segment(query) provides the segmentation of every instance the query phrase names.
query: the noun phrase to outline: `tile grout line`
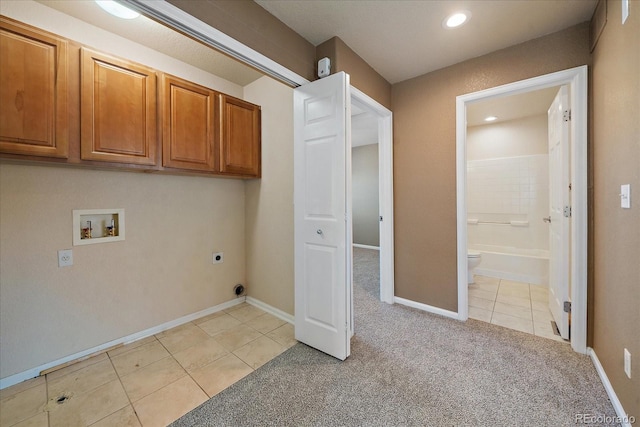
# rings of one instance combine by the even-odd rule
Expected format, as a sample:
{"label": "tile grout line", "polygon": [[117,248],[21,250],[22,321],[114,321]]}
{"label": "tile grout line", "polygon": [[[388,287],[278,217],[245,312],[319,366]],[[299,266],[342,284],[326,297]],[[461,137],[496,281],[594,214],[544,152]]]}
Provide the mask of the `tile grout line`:
{"label": "tile grout line", "polygon": [[45,410],[47,418],[47,426],[50,427],[51,425],[50,415],[50,411],[48,410],[49,398],[49,390],[48,379],[47,374],[44,375],[45,379],[45,391],[46,397]]}
{"label": "tile grout line", "polygon": [[[121,377],[114,364],[111,356],[107,351],[107,356],[115,373],[122,388],[126,395],[130,405],[140,425],[143,426],[143,425],[132,402],[130,397],[125,388],[123,383],[122,382]],[[110,414],[103,418],[103,419],[111,415],[113,414]],[[126,351],[125,353],[122,354],[126,354]],[[121,410],[122,408],[118,409]],[[101,420],[96,421],[97,422]]]}
{"label": "tile grout line", "polygon": [[[201,385],[191,374],[187,369],[183,367],[187,373],[187,374],[191,379],[200,389],[204,393],[208,400],[212,398]],[[197,324],[194,323],[196,322],[191,322],[197,327],[204,332],[211,338],[213,339],[213,336],[210,335]],[[198,368],[199,369],[203,368],[203,367],[215,362],[216,361],[214,360],[208,364]],[[215,360],[218,360],[221,358],[219,358]]]}
{"label": "tile grout line", "polygon": [[497,298],[500,290],[502,280],[501,278],[498,282],[498,287],[497,287],[493,302],[492,309],[492,311],[490,323],[493,324],[493,319],[495,312],[495,307],[497,302]]}

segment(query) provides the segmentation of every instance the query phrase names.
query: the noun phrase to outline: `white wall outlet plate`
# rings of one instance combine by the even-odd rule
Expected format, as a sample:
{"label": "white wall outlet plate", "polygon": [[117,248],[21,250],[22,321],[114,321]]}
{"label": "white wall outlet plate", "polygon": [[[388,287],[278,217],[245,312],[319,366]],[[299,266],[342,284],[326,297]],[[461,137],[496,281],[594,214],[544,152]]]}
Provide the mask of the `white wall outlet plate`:
{"label": "white wall outlet plate", "polygon": [[223,252],[215,252],[217,253],[213,253],[212,259],[212,263],[215,264],[219,264],[224,262],[224,257]]}
{"label": "white wall outlet plate", "polygon": [[73,254],[71,249],[67,249],[69,250],[59,250],[58,253],[58,265],[59,267],[63,267],[72,266],[73,264]]}

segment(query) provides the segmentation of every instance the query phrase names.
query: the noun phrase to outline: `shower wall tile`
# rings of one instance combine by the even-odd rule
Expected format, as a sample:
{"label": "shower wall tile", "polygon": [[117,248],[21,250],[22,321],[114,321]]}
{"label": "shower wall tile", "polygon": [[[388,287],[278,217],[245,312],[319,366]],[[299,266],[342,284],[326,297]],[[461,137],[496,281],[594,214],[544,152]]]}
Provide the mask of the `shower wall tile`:
{"label": "shower wall tile", "polygon": [[534,155],[527,156],[482,160],[467,161],[468,205],[468,211],[471,218],[471,214],[505,214],[528,215],[537,205],[548,204],[548,155]]}
{"label": "shower wall tile", "polygon": [[519,227],[495,225],[475,225],[469,227],[469,243],[476,243],[542,249],[548,249],[548,228],[541,218],[547,216],[549,201],[548,154],[535,155],[467,161],[467,205],[468,217],[482,221],[529,221],[529,227]]}

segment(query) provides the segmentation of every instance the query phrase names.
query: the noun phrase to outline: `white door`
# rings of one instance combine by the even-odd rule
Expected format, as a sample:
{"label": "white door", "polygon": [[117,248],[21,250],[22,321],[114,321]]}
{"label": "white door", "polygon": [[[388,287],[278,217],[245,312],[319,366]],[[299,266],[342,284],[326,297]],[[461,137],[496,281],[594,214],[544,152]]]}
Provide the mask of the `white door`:
{"label": "white door", "polygon": [[564,302],[570,301],[569,296],[570,213],[564,209],[570,209],[569,178],[569,119],[568,90],[566,86],[562,86],[548,111],[549,169],[549,177],[550,217],[546,219],[549,223],[550,233],[549,296],[549,307],[563,339],[569,339],[569,313],[564,310]]}
{"label": "white door", "polygon": [[349,76],[341,72],[294,89],[294,213],[295,289],[295,339],[341,360],[346,359],[350,353],[351,307],[351,273],[349,259],[351,248],[350,176],[351,170],[350,145],[350,90]]}

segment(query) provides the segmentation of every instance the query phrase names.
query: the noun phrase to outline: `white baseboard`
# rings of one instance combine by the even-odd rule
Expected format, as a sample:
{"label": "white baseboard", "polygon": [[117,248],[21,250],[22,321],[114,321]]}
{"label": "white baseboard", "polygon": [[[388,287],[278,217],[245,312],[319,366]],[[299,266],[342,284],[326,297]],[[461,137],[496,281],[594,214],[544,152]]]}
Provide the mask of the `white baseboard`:
{"label": "white baseboard", "polygon": [[460,315],[456,312],[454,312],[440,308],[417,302],[398,297],[394,297],[393,301],[396,303],[414,308],[431,313],[458,320]]}
{"label": "white baseboard", "polygon": [[245,301],[245,297],[242,297],[199,311],[162,324],[109,342],[100,345],[41,365],[20,373],[16,374],[0,379],[0,390],[32,378],[38,377],[40,373],[49,369],[99,353],[118,345],[123,344],[128,344],[186,323],[219,311],[232,307]]}
{"label": "white baseboard", "polygon": [[248,296],[246,298],[246,302],[259,308],[274,316],[279,318],[287,323],[294,324],[294,316],[287,313],[270,305],[252,297]]}
{"label": "white baseboard", "polygon": [[354,247],[366,249],[379,250],[380,250],[380,247],[378,246],[374,246],[359,244],[354,243],[354,244],[351,245]]}
{"label": "white baseboard", "polygon": [[611,420],[611,423],[607,422],[605,424],[619,424],[624,427],[631,427],[632,421],[625,411],[612,386],[595,352],[592,348],[587,348],[587,351],[593,363],[617,415],[619,419],[615,420]]}

